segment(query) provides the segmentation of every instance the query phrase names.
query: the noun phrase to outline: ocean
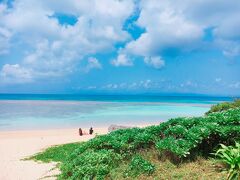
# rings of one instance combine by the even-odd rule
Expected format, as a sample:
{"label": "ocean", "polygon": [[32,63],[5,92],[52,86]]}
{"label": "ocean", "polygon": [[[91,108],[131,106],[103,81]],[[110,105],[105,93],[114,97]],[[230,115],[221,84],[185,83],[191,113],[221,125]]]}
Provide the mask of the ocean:
{"label": "ocean", "polygon": [[77,128],[81,127],[85,128],[90,127],[104,127],[114,124],[121,125],[134,126],[148,124],[154,124],[162,122],[174,117],[183,117],[200,116],[210,109],[211,105],[224,101],[230,101],[234,99],[230,97],[183,96],[168,96],[146,95],[57,95],[19,94],[0,94],[0,131],[15,130],[51,129],[60,128]]}

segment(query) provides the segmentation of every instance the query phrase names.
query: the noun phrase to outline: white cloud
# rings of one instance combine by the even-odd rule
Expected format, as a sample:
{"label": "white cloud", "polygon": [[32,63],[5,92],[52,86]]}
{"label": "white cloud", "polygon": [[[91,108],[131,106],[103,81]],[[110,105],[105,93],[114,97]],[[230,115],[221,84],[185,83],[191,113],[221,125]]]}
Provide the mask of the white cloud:
{"label": "white cloud", "polygon": [[228,86],[231,88],[237,89],[240,89],[240,82],[236,82],[231,84]]}
{"label": "white cloud", "polygon": [[102,67],[102,66],[96,58],[91,57],[89,58],[88,59],[88,63],[86,67],[86,72],[88,72],[93,69],[101,69]]}
{"label": "white cloud", "polygon": [[125,83],[113,84],[112,83],[102,86],[101,89],[108,90],[118,89],[119,90],[129,90],[140,89],[144,89],[157,88],[156,83],[152,82],[149,78],[148,80],[144,80],[136,82]]}
{"label": "white cloud", "polygon": [[4,27],[2,23],[4,15],[4,12],[5,14],[7,7],[6,9],[6,5],[2,4],[0,4],[0,55],[3,54],[9,53],[8,52],[10,46],[10,42],[9,42],[12,35],[10,31],[5,27]]}
{"label": "white cloud", "polygon": [[223,80],[220,78],[216,78],[215,81],[217,82],[221,82]]}
{"label": "white cloud", "polygon": [[182,86],[180,87],[198,87],[198,83],[196,82],[190,81],[192,80],[188,80],[186,81],[180,85]]}
{"label": "white cloud", "polygon": [[133,66],[133,63],[131,59],[128,58],[126,54],[119,54],[117,58],[117,59],[112,60],[111,63],[112,65],[117,67],[120,66]]}
{"label": "white cloud", "polygon": [[[20,0],[14,0],[12,8],[6,10],[6,5],[0,3],[0,53],[6,53],[10,45],[10,37],[15,38],[13,42],[22,44],[22,52],[25,52],[26,56],[17,63],[27,69],[33,69],[34,73],[33,78],[55,76],[62,76],[75,70],[76,64],[87,56],[93,55],[97,53],[103,53],[115,50],[114,46],[116,42],[124,42],[130,39],[129,34],[121,28],[126,19],[130,16],[134,9],[134,4],[133,0],[117,1],[119,0],[95,0],[83,1],[73,0],[57,2],[49,0],[47,1]],[[77,17],[77,22],[73,26],[63,25],[59,24],[58,19],[52,16],[56,13],[66,13]]]}
{"label": "white cloud", "polygon": [[149,80],[145,80],[147,81],[142,81],[140,82],[140,86],[144,86],[143,87],[148,89],[149,88],[151,87],[151,82],[153,81]]}
{"label": "white cloud", "polygon": [[164,67],[165,63],[160,56],[155,56],[153,57],[146,57],[145,56],[144,61],[147,65],[156,69],[162,69],[160,68]]}
{"label": "white cloud", "polygon": [[30,53],[27,54],[24,59],[22,64],[27,68],[29,68],[34,69],[35,73],[33,74],[37,77],[50,76],[60,76],[64,74],[69,73],[73,70],[74,70],[74,64],[76,60],[80,57],[77,53],[76,51],[69,49],[64,49],[64,46],[61,41],[55,41],[51,43],[47,39],[43,39],[37,43],[34,52]]}
{"label": "white cloud", "polygon": [[0,78],[3,84],[4,83],[10,83],[8,84],[15,83],[25,83],[32,82],[32,74],[31,70],[27,69],[26,69],[18,64],[11,65],[9,64],[5,64],[1,70],[0,73]]}
{"label": "white cloud", "polygon": [[119,87],[118,84],[108,84],[104,86],[103,85],[102,89],[106,89],[110,90],[117,89]]}
{"label": "white cloud", "polygon": [[240,41],[238,42],[230,40],[218,40],[217,42],[219,46],[223,49],[223,54],[227,57],[235,57],[239,55],[240,55]]}
{"label": "white cloud", "polygon": [[240,17],[240,1],[234,0],[230,1],[220,0],[214,0],[210,1],[206,0],[198,0],[193,3],[189,0],[182,1],[178,0],[174,1],[162,0],[150,0],[146,1],[142,0],[140,3],[140,14],[136,24],[145,29],[145,31],[138,39],[130,41],[125,47],[125,52],[133,54],[143,56],[143,57],[161,55],[164,50],[171,48],[176,48],[183,51],[190,51],[198,48],[202,48],[202,39],[204,35],[204,30],[207,28],[213,28],[213,32],[212,34],[214,38],[213,44],[215,43],[214,47],[222,50],[225,55],[230,56],[236,56],[240,55],[240,43],[239,39],[240,35],[240,20],[236,17]]}
{"label": "white cloud", "polygon": [[167,48],[175,48],[188,49],[193,47],[192,45],[200,40],[203,34],[202,27],[188,20],[181,11],[178,10],[176,5],[173,4],[176,2],[171,2],[166,0],[162,0],[160,4],[158,0],[150,0],[148,1],[141,1],[140,5],[141,11],[137,24],[142,27],[147,31],[144,33],[136,40],[129,42],[126,47],[127,51],[134,54],[144,56],[153,56],[157,55]]}
{"label": "white cloud", "polygon": [[96,89],[98,88],[95,86],[88,86],[87,89],[91,90]]}
{"label": "white cloud", "polygon": [[[91,0],[86,2],[73,0],[61,2],[64,5],[70,8],[67,12],[63,8],[59,8],[59,2],[48,1],[40,2],[42,1],[22,0],[16,0],[14,3],[13,9],[6,13],[2,19],[5,26],[18,33],[18,36],[32,40],[44,37],[55,38],[63,38],[65,37],[74,39],[74,37],[83,36],[88,41],[100,40],[104,41],[107,40],[112,41],[119,40],[121,41],[127,38],[127,33],[121,30],[122,24],[127,17],[132,13],[133,7],[133,3],[131,0],[121,1],[123,2],[112,0]],[[78,22],[72,27],[61,26],[56,18],[50,18],[55,12],[68,13],[75,15],[78,19]],[[111,5],[111,9],[105,8]]]}
{"label": "white cloud", "polygon": [[8,53],[10,45],[10,41],[9,43],[11,37],[11,33],[6,29],[0,27],[0,55],[3,54],[4,54]]}
{"label": "white cloud", "polygon": [[221,0],[213,0],[209,1],[205,0],[197,0],[194,4],[191,0],[186,0],[180,7],[181,9],[184,8],[184,13],[186,18],[187,18],[192,22],[201,26],[205,28],[213,27],[213,33],[215,45],[221,50],[222,50],[223,54],[227,56],[231,56],[231,57],[240,55],[239,47],[240,45],[239,36],[240,38],[240,31],[238,30],[240,27],[240,19],[237,17],[240,17],[240,1],[234,0],[229,1]]}

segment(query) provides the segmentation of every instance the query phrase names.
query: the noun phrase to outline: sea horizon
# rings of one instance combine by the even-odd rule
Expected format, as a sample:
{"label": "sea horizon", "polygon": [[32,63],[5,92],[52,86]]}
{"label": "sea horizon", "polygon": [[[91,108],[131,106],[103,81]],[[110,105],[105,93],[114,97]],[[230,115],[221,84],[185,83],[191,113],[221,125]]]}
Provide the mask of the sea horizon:
{"label": "sea horizon", "polygon": [[[139,100],[143,100],[147,98],[157,101],[161,100],[174,99],[203,99],[208,100],[206,99],[213,100],[224,100],[228,101],[233,99],[240,98],[240,95],[216,95],[206,94],[184,93],[0,93],[0,100],[82,100],[80,101],[89,100],[105,100],[103,101],[112,100],[126,100],[130,101]],[[105,98],[108,97],[108,99]]]}

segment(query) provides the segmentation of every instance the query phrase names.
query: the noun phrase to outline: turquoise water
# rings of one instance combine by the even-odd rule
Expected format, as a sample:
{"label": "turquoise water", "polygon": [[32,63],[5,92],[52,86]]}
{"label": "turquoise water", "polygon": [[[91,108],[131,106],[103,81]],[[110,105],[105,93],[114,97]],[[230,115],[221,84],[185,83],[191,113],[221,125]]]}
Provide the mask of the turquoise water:
{"label": "turquoise water", "polygon": [[185,116],[201,116],[207,111],[208,111],[211,105],[223,101],[230,101],[230,98],[190,97],[183,97],[135,96],[110,96],[91,96],[57,95],[0,95],[0,130],[15,130],[36,129],[84,127],[100,127],[113,124],[124,125],[133,125],[158,123],[174,117]]}

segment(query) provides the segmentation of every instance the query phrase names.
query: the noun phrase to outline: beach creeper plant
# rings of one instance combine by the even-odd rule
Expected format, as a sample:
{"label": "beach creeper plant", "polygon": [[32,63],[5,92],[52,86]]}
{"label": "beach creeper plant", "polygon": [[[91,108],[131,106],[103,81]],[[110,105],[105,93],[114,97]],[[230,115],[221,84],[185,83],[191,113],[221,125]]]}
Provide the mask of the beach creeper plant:
{"label": "beach creeper plant", "polygon": [[125,172],[125,176],[128,177],[136,177],[142,174],[144,174],[151,175],[155,170],[155,166],[153,165],[148,161],[144,159],[138,154],[136,155],[134,155],[128,166],[128,167]]}
{"label": "beach creeper plant", "polygon": [[97,179],[104,179],[104,177],[108,174],[109,174],[110,170],[117,166],[119,161],[121,161],[121,157],[119,154],[115,153],[111,150],[107,150],[103,149],[103,150],[96,151],[90,150],[91,151],[86,151],[83,153],[75,157],[76,158],[71,160],[73,161],[67,163],[63,166],[61,167],[61,171],[65,172],[61,176],[60,174],[60,179],[85,179],[87,180],[96,178]]}
{"label": "beach creeper plant", "polygon": [[226,146],[222,144],[220,144],[221,147],[215,154],[219,159],[222,162],[227,165],[228,177],[229,180],[235,180],[240,179],[240,143],[238,143],[236,142],[235,146]]}

